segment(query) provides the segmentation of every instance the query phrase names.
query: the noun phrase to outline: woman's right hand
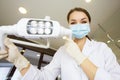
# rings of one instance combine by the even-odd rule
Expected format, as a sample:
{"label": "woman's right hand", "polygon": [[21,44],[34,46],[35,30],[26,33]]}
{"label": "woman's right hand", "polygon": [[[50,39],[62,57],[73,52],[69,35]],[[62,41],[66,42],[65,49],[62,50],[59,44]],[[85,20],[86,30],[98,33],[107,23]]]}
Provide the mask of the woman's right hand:
{"label": "woman's right hand", "polygon": [[14,64],[18,69],[20,71],[24,68],[28,66],[30,62],[22,55],[21,54],[18,49],[17,46],[16,46],[11,42],[9,38],[6,38],[4,42],[4,44],[6,47],[5,51],[0,51],[0,59],[4,58],[8,61]]}

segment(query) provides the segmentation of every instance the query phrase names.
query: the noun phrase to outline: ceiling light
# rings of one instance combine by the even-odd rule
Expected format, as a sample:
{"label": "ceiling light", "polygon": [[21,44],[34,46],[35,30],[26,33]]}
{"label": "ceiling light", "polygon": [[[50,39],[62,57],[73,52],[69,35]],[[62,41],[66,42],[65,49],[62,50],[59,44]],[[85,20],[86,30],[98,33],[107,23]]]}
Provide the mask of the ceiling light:
{"label": "ceiling light", "polygon": [[93,0],[84,0],[88,3],[92,1]]}
{"label": "ceiling light", "polygon": [[110,40],[108,40],[107,43],[110,43]]}
{"label": "ceiling light", "polygon": [[120,42],[120,40],[116,41],[119,42]]}
{"label": "ceiling light", "polygon": [[26,14],[27,12],[27,10],[23,7],[19,7],[19,12],[22,14]]}

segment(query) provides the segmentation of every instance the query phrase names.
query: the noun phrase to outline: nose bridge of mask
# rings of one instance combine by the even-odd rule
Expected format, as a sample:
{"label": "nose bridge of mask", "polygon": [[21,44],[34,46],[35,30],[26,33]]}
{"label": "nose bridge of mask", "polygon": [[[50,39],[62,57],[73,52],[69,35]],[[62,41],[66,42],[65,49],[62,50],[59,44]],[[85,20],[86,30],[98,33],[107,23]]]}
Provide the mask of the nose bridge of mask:
{"label": "nose bridge of mask", "polygon": [[78,24],[72,25],[71,24],[70,29],[75,30],[85,30],[89,28],[88,26],[90,25],[87,23],[83,24]]}

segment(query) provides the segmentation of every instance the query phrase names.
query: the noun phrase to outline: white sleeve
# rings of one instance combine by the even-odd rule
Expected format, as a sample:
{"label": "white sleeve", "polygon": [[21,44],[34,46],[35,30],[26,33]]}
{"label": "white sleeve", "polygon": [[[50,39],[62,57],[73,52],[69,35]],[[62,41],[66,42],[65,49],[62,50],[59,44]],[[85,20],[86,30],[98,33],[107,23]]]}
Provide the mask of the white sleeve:
{"label": "white sleeve", "polygon": [[97,73],[96,71],[95,79],[93,80],[120,80],[120,66],[117,61],[116,58],[116,57],[110,48],[105,44],[103,47],[104,48],[103,52],[105,61],[105,64],[104,69],[98,68]]}
{"label": "white sleeve", "polygon": [[61,61],[60,63],[61,59],[60,61],[61,57],[61,50],[59,49],[55,54],[51,62],[49,63],[51,64],[49,64],[40,70],[35,67],[32,65],[31,65],[29,70],[27,72],[23,77],[22,80],[55,80],[55,79],[60,73],[60,65]]}

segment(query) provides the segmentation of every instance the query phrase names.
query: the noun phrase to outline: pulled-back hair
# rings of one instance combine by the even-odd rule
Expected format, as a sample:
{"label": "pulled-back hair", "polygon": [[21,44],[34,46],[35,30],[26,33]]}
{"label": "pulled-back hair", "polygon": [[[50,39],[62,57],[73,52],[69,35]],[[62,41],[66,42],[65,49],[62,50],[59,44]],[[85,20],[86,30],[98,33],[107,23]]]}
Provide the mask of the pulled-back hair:
{"label": "pulled-back hair", "polygon": [[67,20],[69,23],[69,19],[72,12],[73,13],[75,11],[84,12],[88,18],[90,23],[91,21],[91,17],[87,10],[83,9],[85,8],[76,7],[72,9],[68,12],[67,16]]}

